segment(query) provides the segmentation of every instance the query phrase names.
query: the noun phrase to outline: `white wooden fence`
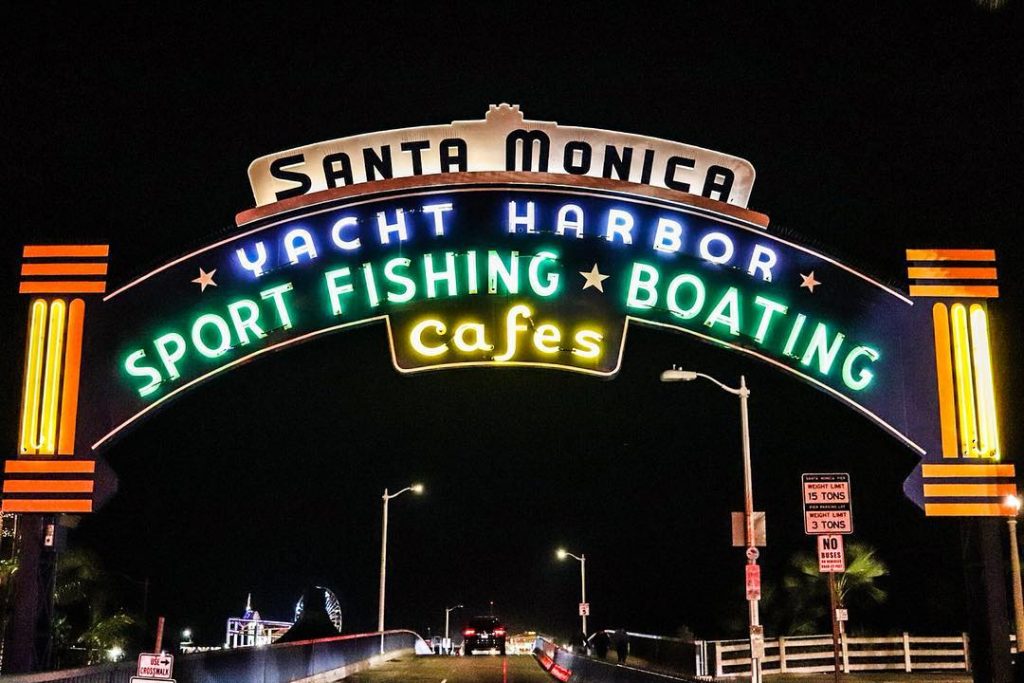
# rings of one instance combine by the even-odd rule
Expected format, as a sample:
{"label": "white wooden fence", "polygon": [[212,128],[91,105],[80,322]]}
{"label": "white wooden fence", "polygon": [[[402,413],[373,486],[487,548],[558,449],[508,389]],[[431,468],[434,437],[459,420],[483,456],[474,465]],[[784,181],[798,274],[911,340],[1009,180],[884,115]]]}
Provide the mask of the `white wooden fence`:
{"label": "white wooden fence", "polygon": [[[968,635],[937,637],[911,636],[905,632],[902,636],[884,637],[851,637],[844,635],[841,639],[841,664],[844,672],[892,670],[890,671],[971,671]],[[762,670],[764,674],[832,672],[834,666],[832,636],[828,635],[766,639]],[[744,640],[697,641],[697,674],[703,677],[722,677],[739,676],[749,673],[750,659],[749,641]]]}

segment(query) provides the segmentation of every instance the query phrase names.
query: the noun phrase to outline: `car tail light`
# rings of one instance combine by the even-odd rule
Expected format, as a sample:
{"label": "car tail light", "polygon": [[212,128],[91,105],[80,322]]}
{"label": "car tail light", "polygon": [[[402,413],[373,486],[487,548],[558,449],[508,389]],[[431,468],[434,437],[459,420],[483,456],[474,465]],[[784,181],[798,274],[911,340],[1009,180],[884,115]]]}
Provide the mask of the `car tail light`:
{"label": "car tail light", "polygon": [[503,627],[499,627],[494,629],[493,634],[496,636],[504,636],[506,635],[506,631]]}
{"label": "car tail light", "polygon": [[471,637],[476,635],[476,630],[472,628],[466,628],[463,632],[463,636],[466,637]]}

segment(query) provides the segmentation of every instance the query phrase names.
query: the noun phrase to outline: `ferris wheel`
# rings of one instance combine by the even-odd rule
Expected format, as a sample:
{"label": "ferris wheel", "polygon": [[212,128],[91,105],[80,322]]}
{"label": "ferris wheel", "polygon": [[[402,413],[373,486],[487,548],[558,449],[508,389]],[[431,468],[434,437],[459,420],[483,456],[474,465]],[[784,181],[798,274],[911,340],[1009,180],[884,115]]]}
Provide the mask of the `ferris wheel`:
{"label": "ferris wheel", "polygon": [[318,605],[310,607],[315,611],[324,610],[332,623],[339,633],[342,631],[342,612],[339,601],[335,595],[330,589],[320,586],[316,586],[307,592],[300,599],[296,605],[295,614],[295,622],[299,622],[306,608],[304,604],[306,596],[316,596]]}

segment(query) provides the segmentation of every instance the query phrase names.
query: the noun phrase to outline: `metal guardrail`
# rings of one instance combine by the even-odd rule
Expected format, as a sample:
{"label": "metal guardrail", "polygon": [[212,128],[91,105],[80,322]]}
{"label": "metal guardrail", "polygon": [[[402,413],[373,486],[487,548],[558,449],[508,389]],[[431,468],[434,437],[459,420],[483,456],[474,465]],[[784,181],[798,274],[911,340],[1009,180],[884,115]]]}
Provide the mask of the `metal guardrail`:
{"label": "metal guardrail", "polygon": [[[174,677],[178,683],[280,683],[298,681],[337,671],[339,675],[405,652],[413,652],[422,638],[412,631],[394,630],[383,633],[383,655],[381,655],[381,633],[345,635],[329,638],[258,647],[211,651],[175,656]],[[0,676],[2,683],[129,683],[136,670],[136,662],[121,663],[42,673],[6,676]]]}
{"label": "metal guardrail", "polygon": [[[865,671],[970,671],[970,649],[967,633],[956,636],[922,637],[904,633],[900,636],[886,637],[851,637],[843,635],[841,639],[841,653],[842,669],[845,673]],[[783,673],[820,673],[833,671],[833,645],[831,635],[766,639],[762,670],[765,675]],[[718,678],[747,675],[750,666],[749,643],[746,639],[725,641],[698,641],[698,675]]]}
{"label": "metal guardrail", "polygon": [[564,683],[586,682],[591,683],[672,683],[677,682],[694,683],[696,679],[674,675],[617,664],[581,655],[577,655],[557,646],[552,640],[543,636],[538,636],[535,644],[534,655],[539,665],[553,678]]}

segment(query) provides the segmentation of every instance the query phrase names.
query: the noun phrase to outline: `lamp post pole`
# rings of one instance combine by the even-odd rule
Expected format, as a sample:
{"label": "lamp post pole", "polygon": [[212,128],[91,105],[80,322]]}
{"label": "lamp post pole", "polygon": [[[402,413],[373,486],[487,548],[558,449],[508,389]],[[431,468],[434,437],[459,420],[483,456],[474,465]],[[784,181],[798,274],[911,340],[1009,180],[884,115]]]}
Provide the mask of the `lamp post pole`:
{"label": "lamp post pole", "polygon": [[[744,510],[746,554],[748,564],[756,566],[759,553],[756,547],[754,519],[749,428],[748,400],[750,393],[745,381],[745,376],[740,376],[740,387],[733,388],[708,375],[699,372],[680,370],[675,367],[663,372],[660,380],[664,382],[693,381],[699,377],[712,382],[724,391],[739,397],[740,404],[744,485]],[[755,632],[760,631],[759,602],[758,597],[751,597],[748,602],[749,637],[751,656],[751,683],[762,683],[761,659],[755,646]]]}
{"label": "lamp post pole", "polygon": [[[1024,595],[1022,595],[1022,582],[1017,533],[1017,519],[1021,506],[1021,500],[1015,496],[1007,496],[1004,503],[1013,511],[1013,515],[1007,517],[1009,532],[1011,568],[1012,574],[1012,589],[1014,608],[1016,642],[1019,654],[1024,646]],[[1022,655],[1018,654],[1018,669],[1022,666],[1019,662]]]}
{"label": "lamp post pole", "polygon": [[[581,612],[583,611],[583,606],[586,602],[586,573],[585,575],[586,559],[585,554],[577,556],[563,549],[559,549],[556,553],[559,559],[565,559],[565,557],[571,557],[580,562],[581,576]],[[587,615],[584,613],[581,614],[582,628],[582,632],[586,637],[587,631]]]}
{"label": "lamp post pole", "polygon": [[445,613],[445,641],[446,645],[450,650],[449,618],[450,613],[456,609],[462,608],[464,606],[460,604],[449,608],[446,608]]}
{"label": "lamp post pole", "polygon": [[383,655],[384,647],[384,626],[385,604],[386,572],[387,546],[388,517],[389,501],[408,491],[418,494],[423,493],[423,486],[419,484],[413,484],[393,494],[389,494],[388,489],[384,490],[383,497],[381,550],[380,565],[379,599],[378,620],[378,630],[381,634],[380,645],[380,651]]}

